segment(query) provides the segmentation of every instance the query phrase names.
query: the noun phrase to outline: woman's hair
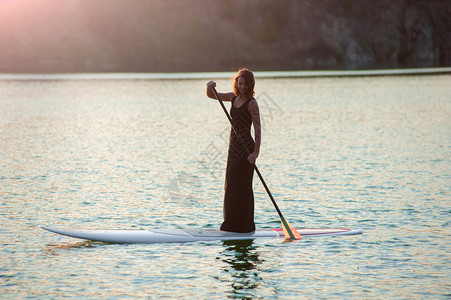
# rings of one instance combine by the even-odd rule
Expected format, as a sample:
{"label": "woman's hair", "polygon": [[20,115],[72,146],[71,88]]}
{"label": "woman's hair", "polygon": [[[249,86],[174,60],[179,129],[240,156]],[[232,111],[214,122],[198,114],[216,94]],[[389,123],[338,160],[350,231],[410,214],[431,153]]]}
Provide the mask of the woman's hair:
{"label": "woman's hair", "polygon": [[240,92],[238,88],[238,78],[241,77],[245,79],[246,84],[248,88],[247,94],[242,96],[244,96],[248,99],[253,97],[255,93],[254,89],[255,83],[255,81],[253,73],[249,70],[245,68],[241,68],[238,72],[234,78],[233,88],[235,96],[239,96]]}

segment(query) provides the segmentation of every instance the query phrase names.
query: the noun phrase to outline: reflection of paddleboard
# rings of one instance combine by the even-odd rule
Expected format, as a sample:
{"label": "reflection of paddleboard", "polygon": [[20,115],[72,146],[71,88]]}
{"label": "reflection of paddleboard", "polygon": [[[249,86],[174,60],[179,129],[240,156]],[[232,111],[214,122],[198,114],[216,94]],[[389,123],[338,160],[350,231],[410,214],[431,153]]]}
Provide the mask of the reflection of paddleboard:
{"label": "reflection of paddleboard", "polygon": [[[135,243],[157,243],[180,242],[208,241],[217,240],[240,240],[260,238],[267,238],[284,237],[283,229],[257,229],[256,231],[248,233],[240,233],[230,232],[213,229],[166,229],[144,230],[76,230],[46,227],[41,228],[59,234],[82,239],[114,243],[124,243],[128,244]],[[296,229],[301,236],[320,236],[343,235],[349,235],[362,234],[363,230],[354,230],[342,228],[333,228],[331,229],[323,228],[317,229]]]}

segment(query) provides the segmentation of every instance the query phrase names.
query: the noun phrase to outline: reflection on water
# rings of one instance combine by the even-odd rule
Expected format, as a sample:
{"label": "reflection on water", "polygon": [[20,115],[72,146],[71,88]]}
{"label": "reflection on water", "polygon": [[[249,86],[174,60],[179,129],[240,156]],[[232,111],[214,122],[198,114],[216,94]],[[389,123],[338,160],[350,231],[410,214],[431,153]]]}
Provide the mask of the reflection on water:
{"label": "reflection on water", "polygon": [[66,250],[84,248],[88,248],[93,247],[94,244],[104,244],[102,243],[90,241],[83,241],[81,242],[74,242],[55,244],[48,244],[44,249],[44,254],[47,255],[58,255],[57,251],[60,250]]}
{"label": "reflection on water", "polygon": [[[448,298],[451,274],[449,264],[451,177],[451,75],[440,76],[257,79],[256,92],[264,119],[259,167],[284,216],[296,227],[347,227],[364,230],[366,234],[356,237],[305,238],[295,243],[256,241],[145,245],[109,245],[97,247],[43,231],[42,225],[89,229],[177,228],[218,228],[222,220],[223,192],[229,125],[218,103],[205,97],[205,80],[88,80],[0,81],[0,290],[4,298],[112,298],[172,298],[183,296],[188,298],[265,297],[295,298],[300,294],[310,299],[347,298]],[[256,205],[255,220],[258,227],[280,227],[280,221],[262,185],[254,179]],[[218,91],[231,89],[231,79],[217,79]]]}
{"label": "reflection on water", "polygon": [[228,297],[233,298],[242,298],[249,299],[254,297],[254,290],[258,288],[262,279],[259,275],[258,270],[258,266],[262,263],[257,248],[254,244],[253,240],[242,240],[240,241],[224,241],[223,243],[224,249],[218,258],[225,263],[223,270],[227,275],[226,277],[221,279],[230,282],[231,289],[228,293]]}

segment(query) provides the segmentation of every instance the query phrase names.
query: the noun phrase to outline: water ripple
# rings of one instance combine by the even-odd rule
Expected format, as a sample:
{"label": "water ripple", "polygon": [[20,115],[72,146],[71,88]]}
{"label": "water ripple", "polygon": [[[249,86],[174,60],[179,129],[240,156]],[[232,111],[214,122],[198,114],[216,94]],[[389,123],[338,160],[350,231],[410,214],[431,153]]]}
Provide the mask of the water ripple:
{"label": "water ripple", "polygon": [[[202,80],[167,81],[139,80],[94,80],[0,81],[0,109],[3,113],[0,123],[0,216],[2,223],[0,230],[2,258],[0,269],[2,296],[8,298],[187,298],[423,298],[450,298],[450,219],[451,95],[449,74],[437,76],[282,79],[259,79],[257,86],[264,121],[262,152],[258,160],[259,167],[285,217],[296,227],[347,227],[364,229],[362,236],[314,238],[288,243],[275,239],[244,241],[149,245],[116,245],[77,241],[40,230],[42,225],[84,228],[217,228],[221,222],[228,124],[216,102],[205,99]],[[280,221],[264,189],[255,178],[256,226],[268,228],[280,227]],[[221,79],[217,83],[221,90],[231,86],[229,80]]]}

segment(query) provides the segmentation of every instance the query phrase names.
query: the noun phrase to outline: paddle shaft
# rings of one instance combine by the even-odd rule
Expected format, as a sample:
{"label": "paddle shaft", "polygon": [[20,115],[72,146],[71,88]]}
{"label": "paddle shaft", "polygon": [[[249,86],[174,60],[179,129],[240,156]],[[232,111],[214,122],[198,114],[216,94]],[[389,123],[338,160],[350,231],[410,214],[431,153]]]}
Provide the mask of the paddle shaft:
{"label": "paddle shaft", "polygon": [[[282,221],[283,225],[287,227],[288,229],[288,225],[272,195],[267,185],[260,172],[255,163],[253,165],[255,170],[263,185],[273,204]],[[232,119],[225,106],[223,102],[220,98],[215,88],[212,88],[213,91],[215,95],[226,115],[231,125],[233,131],[243,144],[249,156],[251,154],[244,141],[237,131],[233,124],[233,123]]]}

